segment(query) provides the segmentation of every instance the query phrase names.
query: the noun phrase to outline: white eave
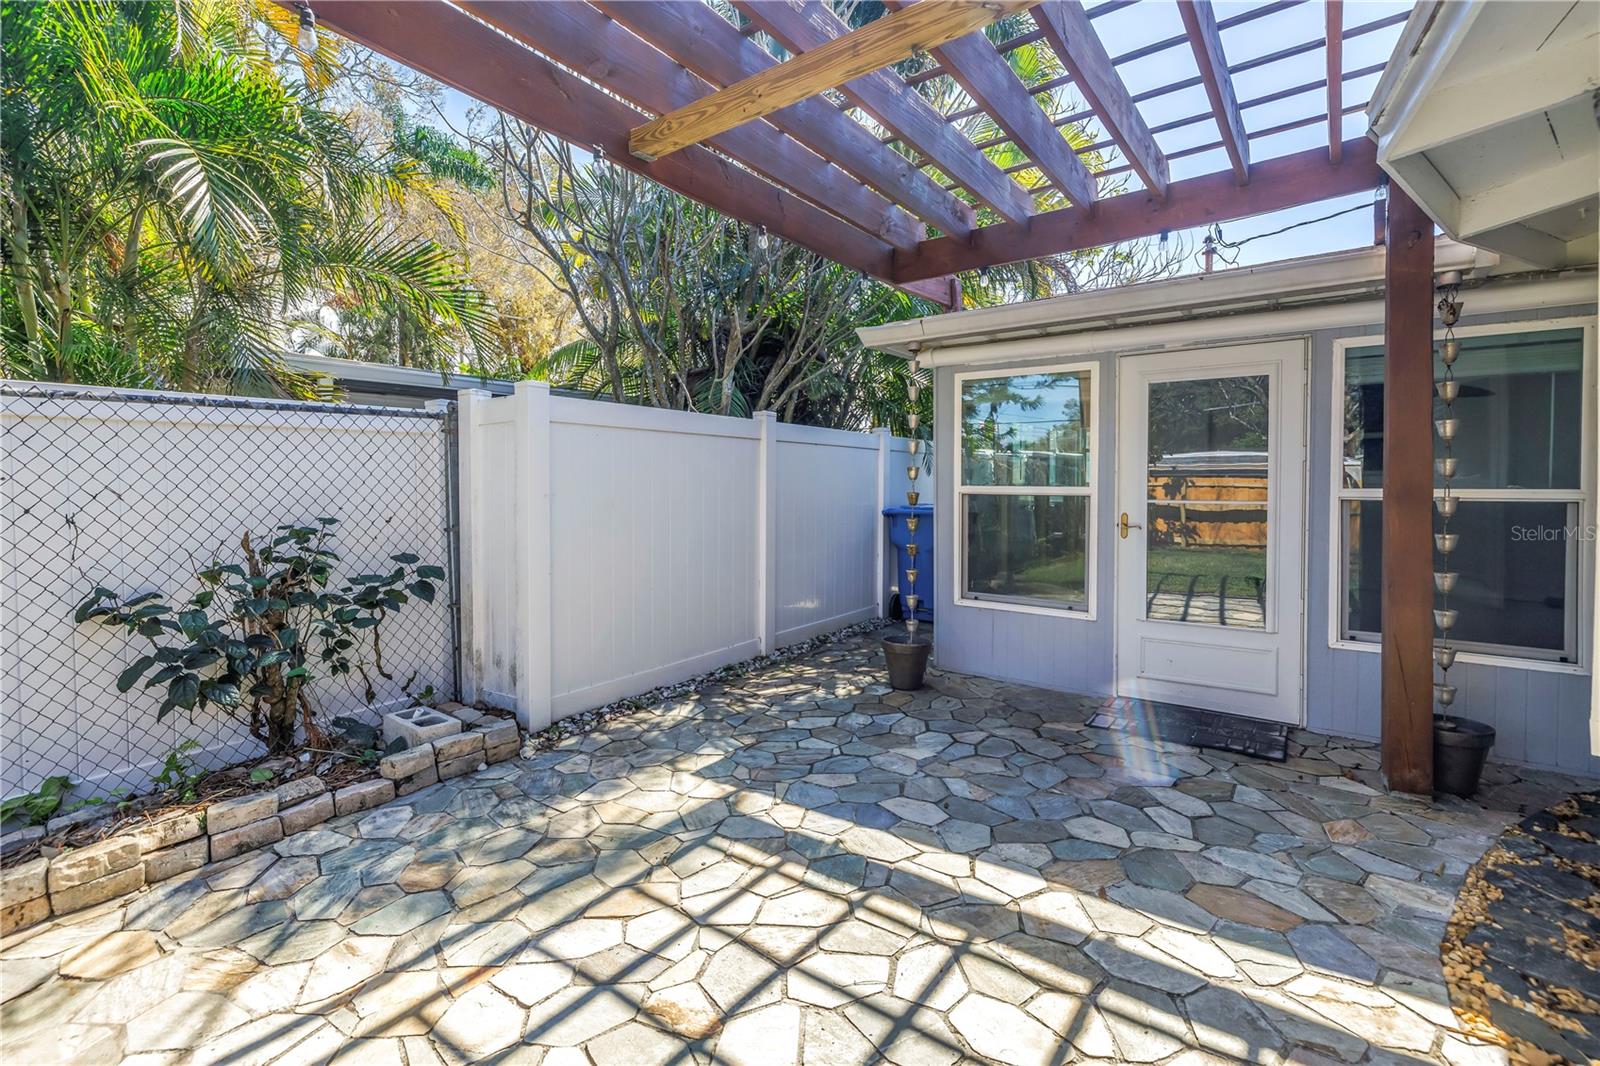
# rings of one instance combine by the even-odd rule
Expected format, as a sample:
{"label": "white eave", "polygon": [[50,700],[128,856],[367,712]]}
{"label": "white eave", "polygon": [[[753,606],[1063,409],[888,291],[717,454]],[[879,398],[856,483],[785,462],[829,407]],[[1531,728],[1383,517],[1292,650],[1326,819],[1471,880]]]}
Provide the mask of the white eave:
{"label": "white eave", "polygon": [[1600,126],[1596,126],[1600,85],[1600,5],[1588,0],[1422,0],[1413,10],[1366,111],[1381,168],[1452,237],[1546,268],[1594,263],[1600,239]]}
{"label": "white eave", "polygon": [[[858,329],[859,338],[868,346],[908,358],[920,355],[926,360],[936,350],[1104,331],[1129,327],[1182,323],[1198,314],[1235,315],[1306,307],[1372,297],[1383,287],[1386,254],[1381,246],[1079,293],[1047,299],[941,315]],[[1486,271],[1498,264],[1498,256],[1449,240],[1440,240],[1435,253],[1436,270]]]}
{"label": "white eave", "polygon": [[358,385],[369,391],[393,390],[398,393],[425,396],[447,396],[462,389],[485,389],[498,395],[510,395],[514,383],[509,381],[388,364],[383,364],[297,352],[286,352],[280,358],[294,371],[319,378],[325,377],[341,383]]}

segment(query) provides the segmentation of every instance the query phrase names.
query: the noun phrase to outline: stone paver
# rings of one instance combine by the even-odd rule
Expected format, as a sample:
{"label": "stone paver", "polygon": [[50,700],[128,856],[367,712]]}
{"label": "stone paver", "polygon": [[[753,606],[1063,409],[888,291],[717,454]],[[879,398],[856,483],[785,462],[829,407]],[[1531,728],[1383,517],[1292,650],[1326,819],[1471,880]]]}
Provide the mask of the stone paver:
{"label": "stone paver", "polygon": [[1490,766],[1486,806],[1453,799],[1431,804],[1381,791],[1371,745],[1293,731],[1287,762],[1269,763],[1094,729],[1085,724],[1109,702],[937,672],[918,694],[888,690],[873,642],[863,639],[606,724],[549,752],[429,786],[386,806],[350,812],[263,850],[30,929],[0,941],[0,1061],[24,1063],[543,1063],[726,1063],[930,1066],[967,1062],[1503,1063],[1501,1050],[1476,1042],[1449,1010],[1437,947],[1465,872],[1523,807],[1541,808],[1582,783]]}

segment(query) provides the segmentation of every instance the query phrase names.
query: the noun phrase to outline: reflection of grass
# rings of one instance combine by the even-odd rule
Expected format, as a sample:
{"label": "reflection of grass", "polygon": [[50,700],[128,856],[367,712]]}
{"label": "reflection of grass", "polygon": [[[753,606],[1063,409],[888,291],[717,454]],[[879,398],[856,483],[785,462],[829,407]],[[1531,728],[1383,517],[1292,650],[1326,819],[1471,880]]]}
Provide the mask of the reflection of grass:
{"label": "reflection of grass", "polygon": [[1220,594],[1224,578],[1230,596],[1257,596],[1265,577],[1265,550],[1261,548],[1218,546],[1187,548],[1168,546],[1149,548],[1147,555],[1148,591],[1155,592],[1158,584],[1163,592],[1192,592],[1196,594]]}
{"label": "reflection of grass", "polygon": [[984,579],[974,579],[973,586],[975,591],[999,595],[1007,595],[1043,599],[1082,599],[1085,587],[1085,561],[1082,555],[1039,561],[1012,571],[1009,576],[996,574]]}

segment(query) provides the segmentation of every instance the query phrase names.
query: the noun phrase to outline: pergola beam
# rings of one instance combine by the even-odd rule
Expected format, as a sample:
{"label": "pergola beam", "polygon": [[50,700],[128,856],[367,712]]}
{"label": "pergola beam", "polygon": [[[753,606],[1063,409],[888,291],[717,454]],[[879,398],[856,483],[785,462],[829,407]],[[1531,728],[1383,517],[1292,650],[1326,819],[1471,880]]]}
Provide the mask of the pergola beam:
{"label": "pergola beam", "polygon": [[897,254],[896,280],[909,281],[1121,242],[1292,207],[1376,188],[1380,177],[1373,143],[1364,137],[1345,142],[1341,163],[1330,165],[1324,147],[1256,163],[1252,184],[1240,187],[1231,169],[1171,184],[1164,202],[1148,190],[1100,200],[1093,214],[1078,206],[1040,214],[1025,224],[1003,223],[982,227],[965,240],[939,238],[927,240],[914,252]]}
{"label": "pergola beam", "polygon": [[1332,163],[1337,164],[1341,159],[1343,115],[1342,84],[1343,0],[1325,0],[1326,76],[1329,156]]}
{"label": "pergola beam", "polygon": [[[891,72],[879,70],[838,87],[846,97],[947,174],[1008,221],[1021,223],[1034,213],[1032,194],[1006,175],[926,101]],[[814,0],[735,0],[735,6],[792,53],[799,54],[818,48],[848,33],[848,27],[824,4]]]}
{"label": "pergola beam", "polygon": [[[538,5],[459,0],[456,5],[642,108],[660,113],[704,96],[708,89],[705,83],[587,3],[555,3]],[[733,128],[710,141],[710,145],[822,208],[836,214],[897,248],[910,249],[926,236],[924,227],[910,216],[783,133],[762,122]]]}
{"label": "pergola beam", "polygon": [[1165,199],[1169,180],[1168,163],[1099,38],[1079,0],[1048,0],[1033,9],[1033,18],[1070,75],[1075,86],[1148,190]]}
{"label": "pergola beam", "polygon": [[1243,185],[1250,180],[1249,144],[1220,37],[1220,32],[1210,0],[1178,0],[1179,10],[1228,155],[1238,182]]}
{"label": "pergola beam", "polygon": [[[971,206],[946,190],[902,156],[879,143],[866,128],[823,98],[811,98],[768,115],[766,120],[946,235],[966,236],[976,223]],[[778,61],[709,6],[702,3],[640,3],[635,0],[601,0],[593,5],[690,71],[714,85],[727,85],[776,65]]]}
{"label": "pergola beam", "polygon": [[[627,149],[628,134],[642,116],[633,108],[565,71],[459,9],[445,3],[415,4],[371,3],[360,0],[319,0],[316,8],[319,24],[574,144],[590,147],[615,163],[704,204],[878,279],[891,281],[892,246],[782,190],[704,148],[694,147],[651,163],[634,158]],[[900,286],[941,303],[949,299],[948,281]]]}
{"label": "pergola beam", "polygon": [[1038,0],[943,0],[935,4],[917,5],[889,13],[870,23],[796,55],[792,59],[685,104],[632,130],[629,149],[640,158],[653,160],[865,75],[978,30],[1004,16],[1027,8]]}
{"label": "pergola beam", "polygon": [[[977,32],[951,40],[931,50],[945,69],[978,105],[984,108],[1018,148],[1027,153],[1033,166],[1076,204],[1089,205],[1097,198],[1096,180],[1061,131],[1057,129],[1005,59],[983,33]],[[944,0],[887,0],[887,7],[898,9],[897,16],[921,7],[935,6]]]}

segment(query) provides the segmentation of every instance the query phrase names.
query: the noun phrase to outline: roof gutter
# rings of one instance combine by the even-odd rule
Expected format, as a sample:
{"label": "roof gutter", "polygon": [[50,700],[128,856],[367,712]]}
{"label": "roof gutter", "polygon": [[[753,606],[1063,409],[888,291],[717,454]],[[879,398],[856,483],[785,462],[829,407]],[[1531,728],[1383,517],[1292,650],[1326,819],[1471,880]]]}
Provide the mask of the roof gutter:
{"label": "roof gutter", "polygon": [[[939,347],[923,351],[915,357],[916,366],[928,368],[959,364],[966,366],[1117,352],[1123,354],[1265,338],[1333,328],[1382,325],[1385,305],[1383,299],[1368,298],[1254,313],[1222,313],[1204,317],[994,342]],[[1587,271],[1554,279],[1500,284],[1474,289],[1468,305],[1474,315],[1593,303],[1596,291],[1594,274]]]}
{"label": "roof gutter", "polygon": [[[1059,297],[860,328],[857,334],[865,345],[907,358],[950,347],[1026,340],[1193,317],[1198,312],[1272,311],[1287,302],[1302,303],[1313,297],[1328,300],[1362,296],[1381,289],[1385,270],[1386,250],[1380,246],[1075,294]],[[1499,263],[1497,256],[1454,241],[1441,239],[1435,253],[1436,270],[1485,270]]]}

